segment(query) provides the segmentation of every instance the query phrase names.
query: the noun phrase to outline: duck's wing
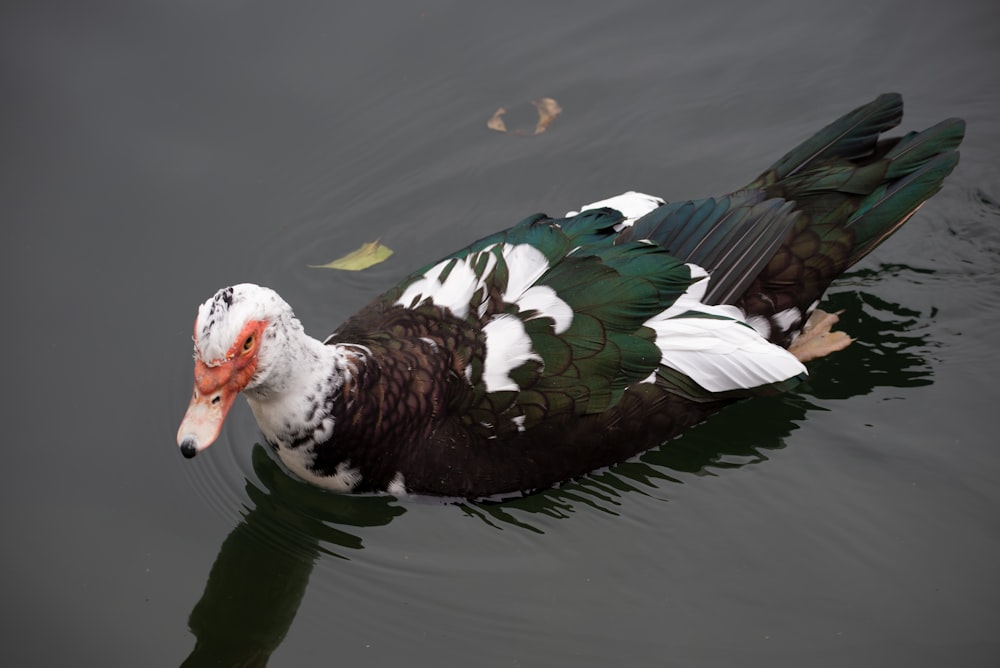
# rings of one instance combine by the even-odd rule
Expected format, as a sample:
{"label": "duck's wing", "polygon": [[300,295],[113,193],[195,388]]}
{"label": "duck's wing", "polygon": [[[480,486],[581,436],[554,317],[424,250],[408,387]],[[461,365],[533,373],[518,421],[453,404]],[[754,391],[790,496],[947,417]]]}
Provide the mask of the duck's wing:
{"label": "duck's wing", "polygon": [[644,240],[653,241],[681,260],[696,264],[710,273],[710,283],[704,299],[707,304],[731,304],[738,300],[775,254],[793,228],[798,216],[792,203],[780,198],[766,199],[763,191],[744,191],[723,197],[671,203],[658,207],[621,232],[616,243]]}
{"label": "duck's wing", "polygon": [[[707,272],[676,257],[657,242],[624,240],[619,233],[625,218],[618,210],[599,208],[558,220],[538,214],[416,273],[346,323],[333,337],[335,341],[372,340],[373,330],[385,333],[377,336],[429,341],[452,356],[451,371],[460,380],[449,404],[450,413],[487,437],[527,430],[544,420],[601,413],[617,405],[628,387],[644,382],[702,401],[749,394],[799,376],[803,367],[788,353],[763,341],[734,308],[706,303]],[[721,248],[740,239],[756,241],[761,230],[777,222],[787,227],[780,204],[755,208],[718,220],[708,216],[687,224],[704,230],[715,255],[743,262]]]}

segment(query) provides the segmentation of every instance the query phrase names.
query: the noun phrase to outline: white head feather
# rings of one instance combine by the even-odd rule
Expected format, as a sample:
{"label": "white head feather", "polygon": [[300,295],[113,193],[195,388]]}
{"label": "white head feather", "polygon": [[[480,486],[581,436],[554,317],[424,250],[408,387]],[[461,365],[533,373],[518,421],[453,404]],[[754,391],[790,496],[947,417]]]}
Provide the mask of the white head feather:
{"label": "white head feather", "polygon": [[304,336],[304,331],[289,305],[274,290],[249,283],[244,283],[221,289],[200,306],[195,325],[194,349],[196,356],[209,366],[214,366],[225,360],[227,354],[233,347],[247,322],[254,320],[268,323],[259,346],[257,372],[246,389],[251,389],[261,384],[267,377],[279,359],[287,356],[287,342]]}

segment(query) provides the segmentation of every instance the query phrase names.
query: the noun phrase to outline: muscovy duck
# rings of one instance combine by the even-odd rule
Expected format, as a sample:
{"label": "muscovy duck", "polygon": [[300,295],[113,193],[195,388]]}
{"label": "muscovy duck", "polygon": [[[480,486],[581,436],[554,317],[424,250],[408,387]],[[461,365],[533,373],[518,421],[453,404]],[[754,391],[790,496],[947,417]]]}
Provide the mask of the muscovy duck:
{"label": "muscovy duck", "polygon": [[176,437],[182,454],[190,458],[214,442],[236,395],[243,391],[263,434],[290,472],[329,490],[478,498],[534,491],[621,461],[668,440],[739,398],[786,390],[805,378],[804,361],[847,346],[850,337],[828,329],[837,318],[815,308],[830,283],[894,232],[937,190],[956,164],[965,123],[955,118],[901,137],[879,138],[902,120],[901,96],[887,93],[835,121],[776,162],[744,188],[723,197],[670,203],[635,191],[589,205],[558,219],[538,213],[416,272],[353,316],[323,342],[306,335],[290,306],[269,288],[244,283],[222,289],[200,306],[194,328],[195,390]]}

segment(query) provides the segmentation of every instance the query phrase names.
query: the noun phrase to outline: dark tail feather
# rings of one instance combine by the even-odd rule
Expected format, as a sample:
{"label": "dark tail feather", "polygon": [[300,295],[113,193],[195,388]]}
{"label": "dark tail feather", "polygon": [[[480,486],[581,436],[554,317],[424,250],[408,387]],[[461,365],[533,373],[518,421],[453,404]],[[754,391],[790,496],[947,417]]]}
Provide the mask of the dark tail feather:
{"label": "dark tail feather", "polygon": [[855,244],[849,259],[849,265],[855,264],[903,225],[924,201],[940,190],[944,178],[953,170],[959,159],[959,153],[953,150],[938,155],[909,175],[882,186],[862,201],[858,209],[845,225],[855,233]]}
{"label": "dark tail feather", "polygon": [[912,132],[897,141],[883,156],[891,162],[884,178],[888,180],[901,178],[915,171],[940,154],[955,150],[964,138],[965,124],[962,119],[949,118],[921,132]]}
{"label": "dark tail feather", "polygon": [[959,119],[947,119],[923,131],[880,140],[878,135],[900,123],[903,103],[897,94],[886,94],[839,119],[784,156],[751,184],[751,190],[760,190],[766,198],[783,198],[793,203],[799,219],[770,261],[751,283],[738,304],[749,314],[772,319],[771,341],[787,345],[798,324],[789,327],[773,316],[793,307],[805,316],[811,303],[820,298],[831,282],[901,227],[926,199],[935,194],[959,160],[958,146],[964,136],[964,122]]}
{"label": "dark tail feather", "polygon": [[789,152],[760,175],[749,187],[757,188],[769,185],[812,167],[814,163],[836,159],[850,159],[872,153],[877,143],[879,134],[898,125],[902,118],[903,108],[901,95],[894,93],[887,93],[880,96],[872,102],[858,108],[835,121]]}

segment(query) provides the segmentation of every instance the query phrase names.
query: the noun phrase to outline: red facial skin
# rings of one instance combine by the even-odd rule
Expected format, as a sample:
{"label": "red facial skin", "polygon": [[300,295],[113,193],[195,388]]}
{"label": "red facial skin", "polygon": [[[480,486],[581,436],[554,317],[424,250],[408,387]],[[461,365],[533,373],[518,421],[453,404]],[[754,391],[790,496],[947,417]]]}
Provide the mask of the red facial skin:
{"label": "red facial skin", "polygon": [[237,396],[248,384],[253,377],[257,367],[260,341],[268,322],[251,319],[243,328],[223,358],[205,362],[196,356],[194,368],[194,390],[190,404],[178,430],[177,441],[185,457],[192,457],[216,440],[224,420]]}

